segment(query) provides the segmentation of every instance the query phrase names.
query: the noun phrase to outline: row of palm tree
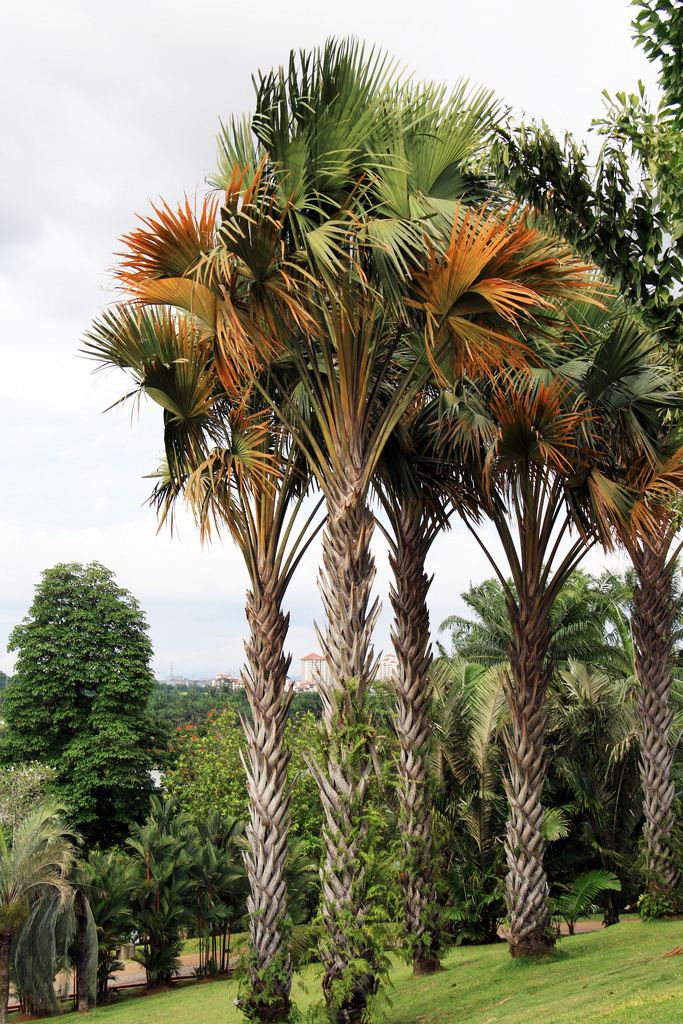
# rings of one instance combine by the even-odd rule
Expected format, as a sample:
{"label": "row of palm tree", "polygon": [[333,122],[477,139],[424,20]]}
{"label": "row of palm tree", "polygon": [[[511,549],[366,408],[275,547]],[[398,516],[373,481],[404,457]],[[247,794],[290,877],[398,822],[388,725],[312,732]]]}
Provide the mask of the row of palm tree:
{"label": "row of palm tree", "polygon": [[[376,665],[371,641],[375,621],[372,495],[379,494],[390,524],[398,675],[396,727],[401,747],[406,919],[416,972],[438,967],[439,927],[434,908],[425,763],[429,731],[429,646],[425,560],[432,538],[457,510],[480,542],[479,521],[491,520],[503,546],[504,564],[492,563],[504,589],[511,633],[506,691],[512,717],[509,744],[508,906],[512,954],[542,952],[551,942],[543,824],[545,697],[552,668],[549,614],[561,588],[592,544],[630,544],[643,581],[634,628],[641,650],[656,655],[652,634],[668,628],[668,588],[655,589],[651,535],[659,533],[681,483],[680,439],[666,416],[677,404],[673,377],[653,342],[563,242],[535,228],[531,213],[517,210],[485,175],[485,156],[499,110],[491,95],[458,86],[450,97],[441,88],[404,83],[383,58],[352,43],[330,43],[320,51],[292,56],[288,67],[259,78],[252,122],[230,121],[220,139],[219,191],[193,206],[160,207],[124,240],[118,273],[123,299],[96,322],[85,345],[90,356],[131,376],[134,390],[163,406],[165,461],[153,498],[163,521],[181,498],[189,502],[203,536],[226,528],[244,555],[249,575],[246,688],[254,718],[246,725],[250,800],[251,986],[242,1006],[250,1020],[287,1020],[291,1010],[285,870],[289,808],[283,735],[287,709],[284,592],[314,533],[323,528],[319,583],[325,618],[319,634],[329,669],[322,697],[322,757],[310,756],[325,815],[322,879],[323,989],[329,1010],[340,1023],[361,1021],[381,969],[368,922],[366,802],[375,756],[366,698]],[[653,871],[670,864],[671,793],[666,752],[668,663],[657,656],[640,662],[644,689],[641,713],[653,726],[642,747]]]}

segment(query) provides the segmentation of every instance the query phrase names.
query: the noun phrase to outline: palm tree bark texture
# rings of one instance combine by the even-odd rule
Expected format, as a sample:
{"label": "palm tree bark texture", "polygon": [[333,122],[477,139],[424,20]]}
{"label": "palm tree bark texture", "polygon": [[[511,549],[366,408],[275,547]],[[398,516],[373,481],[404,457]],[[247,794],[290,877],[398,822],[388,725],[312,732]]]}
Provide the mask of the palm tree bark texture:
{"label": "palm tree bark texture", "polygon": [[281,595],[276,573],[270,566],[259,566],[259,583],[248,592],[246,610],[250,633],[245,645],[246,661],[243,678],[252,713],[252,721],[243,721],[247,744],[246,766],[250,811],[247,833],[249,848],[245,860],[250,886],[248,902],[252,956],[250,976],[250,990],[241,1007],[247,1018],[264,1023],[288,1021],[291,1011],[291,963],[288,949],[286,867],[290,800],[287,775],[289,756],[284,744],[284,731],[292,693],[285,688],[290,658],[283,653],[290,618],[281,611]]}
{"label": "palm tree bark texture", "polygon": [[344,481],[334,481],[326,489],[328,516],[322,543],[322,565],[318,581],[327,625],[325,635],[319,635],[327,665],[328,679],[318,681],[322,705],[321,726],[324,754],[322,763],[309,762],[319,786],[324,814],[321,912],[326,934],[321,942],[320,953],[324,971],[323,990],[327,1006],[340,1024],[361,1024],[369,997],[378,990],[373,948],[366,927],[366,868],[363,853],[369,829],[364,811],[372,767],[372,736],[365,714],[365,695],[377,667],[370,639],[379,610],[377,599],[371,603],[371,591],[375,576],[375,567],[369,544],[375,524],[357,475],[351,470]]}
{"label": "palm tree bark texture", "polygon": [[397,503],[393,518],[394,537],[389,556],[393,575],[390,596],[394,614],[392,637],[398,665],[393,681],[396,699],[395,726],[400,745],[399,769],[400,817],[403,851],[403,861],[400,879],[403,892],[405,933],[412,952],[414,974],[428,974],[440,969],[439,950],[440,930],[433,871],[431,811],[425,754],[430,735],[429,674],[431,655],[427,596],[431,581],[425,571],[425,561],[431,540],[422,502],[419,498],[406,498]]}
{"label": "palm tree bark texture", "polygon": [[544,866],[545,840],[542,834],[543,815],[542,793],[545,776],[544,749],[546,726],[545,696],[552,673],[552,662],[547,658],[552,634],[547,614],[533,598],[533,591],[527,600],[520,600],[518,606],[510,609],[513,637],[509,652],[511,672],[505,680],[511,720],[506,737],[509,773],[505,782],[510,809],[505,842],[508,870],[506,882],[506,900],[510,923],[509,948],[513,957],[543,953],[554,945],[548,899],[548,883]]}
{"label": "palm tree bark texture", "polygon": [[88,934],[88,912],[85,895],[80,889],[76,889],[74,896],[74,911],[76,927],[75,948],[76,983],[77,1012],[88,1012],[92,1006],[86,975],[89,957]]}
{"label": "palm tree bark texture", "polygon": [[636,672],[640,685],[638,701],[640,724],[640,765],[644,802],[647,883],[649,889],[670,892],[676,888],[680,878],[672,848],[674,785],[672,774],[674,750],[669,739],[673,716],[670,706],[674,655],[672,634],[675,610],[672,593],[673,567],[669,560],[671,537],[665,533],[650,545],[644,543],[632,547],[631,554],[637,577],[632,620],[635,651]]}
{"label": "palm tree bark texture", "polygon": [[10,974],[11,940],[11,933],[3,930],[0,934],[0,1024],[6,1024],[7,1018],[7,1009],[9,998]]}

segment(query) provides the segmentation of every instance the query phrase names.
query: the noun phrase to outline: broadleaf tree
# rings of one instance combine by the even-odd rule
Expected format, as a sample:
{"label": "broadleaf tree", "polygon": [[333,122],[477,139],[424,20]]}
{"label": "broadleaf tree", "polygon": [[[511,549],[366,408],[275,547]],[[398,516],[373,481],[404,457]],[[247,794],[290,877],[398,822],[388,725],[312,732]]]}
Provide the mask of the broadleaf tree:
{"label": "broadleaf tree", "polygon": [[44,572],[27,615],[10,636],[9,649],[17,652],[16,671],[3,696],[7,730],[2,742],[2,759],[8,763],[38,761],[53,768],[55,776],[49,787],[67,808],[72,821],[88,842],[109,845],[124,840],[131,822],[143,815],[153,786],[150,772],[155,762],[151,747],[153,732],[147,713],[147,701],[154,684],[150,662],[152,651],[145,616],[133,594],[118,585],[111,571],[96,562],[86,565],[62,563]]}

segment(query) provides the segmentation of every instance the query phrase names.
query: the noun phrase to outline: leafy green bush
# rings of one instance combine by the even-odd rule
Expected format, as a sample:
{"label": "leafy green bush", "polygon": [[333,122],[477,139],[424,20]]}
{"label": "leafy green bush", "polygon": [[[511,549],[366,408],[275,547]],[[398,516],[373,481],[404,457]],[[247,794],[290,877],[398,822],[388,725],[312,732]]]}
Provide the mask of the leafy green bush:
{"label": "leafy green bush", "polygon": [[649,891],[645,890],[640,896],[637,903],[639,913],[642,919],[648,921],[660,920],[674,913],[674,902],[672,896],[662,891],[657,890]]}
{"label": "leafy green bush", "polygon": [[560,896],[551,902],[554,916],[562,919],[566,922],[570,935],[574,934],[576,922],[581,917],[587,916],[598,909],[595,900],[598,895],[607,891],[621,891],[621,882],[613,872],[600,869],[596,869],[583,873],[569,885],[560,887],[562,891]]}

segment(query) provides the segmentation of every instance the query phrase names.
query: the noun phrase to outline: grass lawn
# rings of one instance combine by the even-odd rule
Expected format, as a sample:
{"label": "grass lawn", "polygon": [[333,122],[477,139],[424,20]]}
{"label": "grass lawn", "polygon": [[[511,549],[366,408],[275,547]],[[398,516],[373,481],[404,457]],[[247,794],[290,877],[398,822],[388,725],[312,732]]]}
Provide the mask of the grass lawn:
{"label": "grass lawn", "polygon": [[[414,979],[406,966],[397,962],[392,973],[391,1006],[385,1000],[377,1005],[376,1019],[393,1024],[586,1024],[599,1021],[604,1024],[679,1024],[683,1019],[683,920],[647,924],[634,917],[608,930],[561,939],[554,957],[542,963],[512,962],[504,945],[455,949],[445,959],[445,971],[433,977]],[[142,997],[129,996],[113,1006],[98,1008],[87,1018],[100,1024],[242,1024],[243,1019],[231,1003],[237,992],[236,981],[182,985],[170,992]],[[302,1011],[319,997],[318,974],[311,968],[304,976],[308,993],[295,982],[295,996]],[[679,955],[664,955],[679,946]]]}

